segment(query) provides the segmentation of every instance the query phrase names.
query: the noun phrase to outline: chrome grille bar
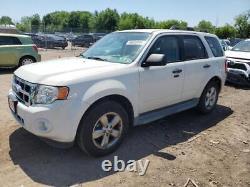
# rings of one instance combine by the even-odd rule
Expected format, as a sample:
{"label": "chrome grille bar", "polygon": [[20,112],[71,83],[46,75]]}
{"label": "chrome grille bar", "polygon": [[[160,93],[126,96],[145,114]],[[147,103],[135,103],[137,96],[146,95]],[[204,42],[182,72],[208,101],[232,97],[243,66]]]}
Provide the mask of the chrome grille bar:
{"label": "chrome grille bar", "polygon": [[12,88],[15,93],[15,94],[19,101],[26,105],[26,106],[30,106],[32,103],[32,97],[34,94],[36,86],[36,84],[31,83],[20,78],[14,75],[12,84]]}

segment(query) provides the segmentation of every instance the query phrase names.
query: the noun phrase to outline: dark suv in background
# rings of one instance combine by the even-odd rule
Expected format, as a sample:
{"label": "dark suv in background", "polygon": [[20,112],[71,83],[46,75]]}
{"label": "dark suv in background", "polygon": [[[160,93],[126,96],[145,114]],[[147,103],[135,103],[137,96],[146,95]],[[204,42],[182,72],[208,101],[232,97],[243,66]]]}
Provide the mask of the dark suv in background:
{"label": "dark suv in background", "polygon": [[35,35],[31,36],[34,43],[40,48],[54,48],[58,47],[64,49],[68,46],[68,42],[67,42],[66,38],[59,36],[58,36],[51,34],[44,34],[42,35]]}
{"label": "dark suv in background", "polygon": [[79,36],[72,40],[72,46],[88,47],[92,45],[95,41],[93,35],[89,34],[85,34],[80,36]]}

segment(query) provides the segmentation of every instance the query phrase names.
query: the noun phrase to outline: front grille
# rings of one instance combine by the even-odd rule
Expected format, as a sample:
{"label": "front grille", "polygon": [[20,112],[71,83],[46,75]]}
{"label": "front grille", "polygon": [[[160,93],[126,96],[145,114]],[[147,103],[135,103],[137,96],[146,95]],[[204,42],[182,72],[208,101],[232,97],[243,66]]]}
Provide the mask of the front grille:
{"label": "front grille", "polygon": [[20,78],[14,75],[12,85],[12,89],[15,93],[19,101],[27,106],[30,106],[32,103],[32,98],[36,89],[36,84],[31,83]]}
{"label": "front grille", "polygon": [[232,64],[228,63],[228,68],[238,69],[246,71],[247,69],[246,65],[241,63],[234,63]]}

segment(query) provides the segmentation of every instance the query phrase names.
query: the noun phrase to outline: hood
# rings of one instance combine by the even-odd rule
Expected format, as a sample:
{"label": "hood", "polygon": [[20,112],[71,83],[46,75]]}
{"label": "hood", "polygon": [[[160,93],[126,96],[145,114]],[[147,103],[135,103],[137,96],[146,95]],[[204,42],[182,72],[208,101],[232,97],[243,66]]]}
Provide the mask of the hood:
{"label": "hood", "polygon": [[48,85],[61,86],[65,85],[72,84],[80,79],[92,77],[94,76],[97,77],[103,74],[108,74],[109,76],[111,71],[115,71],[127,65],[123,64],[113,63],[109,62],[92,60],[79,57],[75,57],[71,58],[66,58],[49,61],[46,61],[32,64],[23,66],[16,70],[14,74],[24,80],[28,81],[32,83],[36,83]]}
{"label": "hood", "polygon": [[250,60],[250,52],[246,52],[234,51],[225,51],[225,56],[228,58],[237,58],[241,59]]}

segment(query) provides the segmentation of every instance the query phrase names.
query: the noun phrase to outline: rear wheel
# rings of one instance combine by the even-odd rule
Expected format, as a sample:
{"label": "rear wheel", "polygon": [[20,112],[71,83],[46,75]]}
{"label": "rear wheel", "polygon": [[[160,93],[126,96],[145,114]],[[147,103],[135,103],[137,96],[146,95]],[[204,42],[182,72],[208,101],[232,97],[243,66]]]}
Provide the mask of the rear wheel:
{"label": "rear wheel", "polygon": [[25,57],[21,58],[19,63],[19,67],[25,65],[31,64],[35,62],[35,60],[33,58],[29,57]]}
{"label": "rear wheel", "polygon": [[208,84],[205,88],[200,98],[199,104],[198,105],[198,109],[200,112],[205,114],[208,113],[212,112],[216,106],[218,98],[219,90],[219,84],[214,81],[213,81],[209,83]]}
{"label": "rear wheel", "polygon": [[78,130],[77,139],[78,144],[81,149],[88,154],[94,156],[103,156],[108,154],[116,150],[119,146],[128,130],[129,125],[128,114],[120,104],[116,102],[112,101],[104,101],[92,107],[82,119]]}

